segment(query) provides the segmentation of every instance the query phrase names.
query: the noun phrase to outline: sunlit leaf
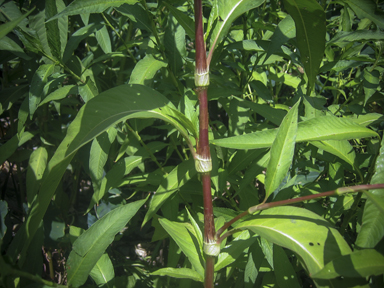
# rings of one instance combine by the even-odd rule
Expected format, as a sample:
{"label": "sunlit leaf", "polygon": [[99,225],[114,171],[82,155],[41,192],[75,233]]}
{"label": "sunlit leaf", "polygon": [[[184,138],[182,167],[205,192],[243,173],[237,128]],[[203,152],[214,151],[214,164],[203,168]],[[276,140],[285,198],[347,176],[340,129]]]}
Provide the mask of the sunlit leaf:
{"label": "sunlit leaf", "polygon": [[200,274],[193,270],[188,268],[161,268],[151,273],[151,275],[167,276],[175,278],[184,279],[189,279],[200,282],[203,282],[203,279]]}

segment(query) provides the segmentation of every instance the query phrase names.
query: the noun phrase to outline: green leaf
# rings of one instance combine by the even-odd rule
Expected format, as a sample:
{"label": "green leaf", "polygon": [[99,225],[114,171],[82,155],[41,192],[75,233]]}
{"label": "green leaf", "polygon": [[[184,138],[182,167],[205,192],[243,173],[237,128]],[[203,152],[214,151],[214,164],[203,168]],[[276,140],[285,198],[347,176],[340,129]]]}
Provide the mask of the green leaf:
{"label": "green leaf", "polygon": [[279,128],[276,136],[271,147],[270,158],[267,168],[265,183],[266,194],[264,200],[265,201],[279,186],[288,172],[290,166],[291,166],[293,159],[295,144],[297,130],[298,116],[298,107],[301,101],[298,101],[290,110],[283,120]]}
{"label": "green leaf", "polygon": [[61,87],[51,93],[47,96],[39,103],[38,107],[50,102],[50,101],[54,101],[63,99],[68,95],[72,94],[74,95],[78,94],[78,87],[75,85],[68,85]]}
{"label": "green leaf", "polygon": [[368,18],[369,19],[382,29],[384,29],[384,14],[382,11],[378,10],[374,1],[372,0],[343,0],[343,2],[349,6],[356,14],[360,19]]}
{"label": "green leaf", "polygon": [[142,226],[153,217],[153,216],[166,200],[172,195],[179,190],[181,186],[182,186],[193,177],[197,174],[195,167],[193,159],[183,162],[177,166],[165,177],[152,198],[147,212],[143,221]]}
{"label": "green leaf", "polygon": [[125,4],[120,7],[115,9],[118,11],[125,16],[126,16],[132,21],[136,24],[139,29],[144,30],[148,32],[152,32],[152,22],[146,10],[142,6],[138,4],[134,5],[129,5]]}
{"label": "green leaf", "polygon": [[313,274],[321,270],[326,263],[342,255],[350,254],[351,250],[346,242],[336,229],[331,226],[326,220],[314,213],[305,209],[294,207],[276,207],[264,211],[260,214],[254,216],[252,220],[244,221],[234,227],[237,229],[248,229],[274,243],[278,245],[289,249],[300,255],[309,273]]}
{"label": "green leaf", "polygon": [[256,240],[258,238],[254,237],[250,237],[250,235],[248,231],[243,231],[243,232],[232,241],[231,241],[229,245],[222,249],[218,257],[218,259],[215,265],[215,271],[218,271],[223,268],[229,265],[238,259],[241,254],[245,253],[244,250],[251,246]]}
{"label": "green leaf", "polygon": [[158,220],[162,226],[177,244],[186,256],[191,263],[193,267],[200,277],[200,281],[202,282],[204,278],[204,269],[202,265],[202,252],[196,244],[197,238],[196,240],[197,235],[194,234],[194,231],[190,224],[186,223],[182,223],[170,221],[164,218]]}
{"label": "green leaf", "polygon": [[364,30],[356,30],[358,31],[353,31],[349,32],[341,31],[337,32],[333,38],[325,44],[329,46],[333,44],[343,47],[352,42],[362,41],[366,41],[383,40],[384,38],[384,34],[382,31],[376,30],[378,31]]}
{"label": "green leaf", "polygon": [[193,270],[188,268],[161,268],[151,273],[151,275],[167,276],[180,279],[189,279],[200,282],[203,282],[203,279],[200,274]]}
{"label": "green leaf", "polygon": [[212,31],[210,39],[210,50],[209,55],[207,60],[209,65],[210,60],[212,56],[214,50],[227,35],[233,21],[237,18],[242,14],[261,5],[266,0],[219,0],[217,5],[219,18],[215,26]]}
{"label": "green leaf", "polygon": [[98,90],[94,82],[92,81],[91,77],[87,77],[86,83],[83,84],[78,86],[78,91],[81,97],[85,103],[89,101],[91,99],[98,95]]}
{"label": "green leaf", "polygon": [[102,180],[99,191],[95,191],[93,195],[89,206],[86,212],[87,213],[92,209],[94,205],[99,203],[99,202],[110,189],[113,188],[118,187],[122,181],[125,175],[129,174],[132,170],[142,163],[142,156],[130,156],[119,160],[105,176]]}
{"label": "green leaf", "polygon": [[125,3],[133,5],[139,1],[137,0],[75,0],[66,7],[62,12],[51,18],[47,21],[51,21],[63,17],[63,16],[78,15],[86,13],[100,13],[104,11],[110,7],[118,7]]}
{"label": "green leaf", "polygon": [[332,279],[340,276],[345,277],[368,277],[373,275],[377,276],[383,274],[384,268],[384,256],[376,250],[372,249],[363,249],[365,250],[355,251],[348,255],[341,256],[331,261],[325,265],[323,269],[310,276],[313,278],[320,279]]}
{"label": "green leaf", "polygon": [[[55,20],[45,23],[47,38],[50,49],[52,54],[55,58],[59,60],[62,58],[67,41],[68,25],[68,16],[63,16]],[[49,19],[58,13],[59,13],[65,9],[65,3],[61,0],[49,0],[45,2],[45,19]]]}
{"label": "green leaf", "polygon": [[13,53],[15,55],[25,60],[31,60],[32,58],[26,54],[22,48],[14,41],[13,40],[6,36],[4,36],[4,37],[0,39],[0,50],[5,51],[9,51]]}
{"label": "green leaf", "polygon": [[111,40],[108,31],[107,27],[104,25],[102,28],[97,30],[95,34],[96,34],[96,38],[98,42],[98,44],[105,54],[111,53],[112,51]]}
{"label": "green leaf", "polygon": [[96,285],[100,286],[106,283],[106,287],[110,287],[107,283],[112,280],[115,276],[114,269],[112,262],[107,253],[104,253],[99,259],[95,265],[92,269],[90,273],[91,278],[95,281]]}
{"label": "green leaf", "polygon": [[82,27],[72,34],[65,48],[65,50],[63,56],[63,63],[65,63],[69,60],[73,53],[80,43],[80,42],[86,38],[91,34],[95,32],[103,27],[103,25],[99,23],[98,24],[94,23],[89,24],[89,25]]}
{"label": "green leaf", "polygon": [[[374,195],[375,199],[368,198],[365,204],[364,209],[362,221],[362,225],[356,240],[356,246],[362,248],[374,248],[384,236],[384,221],[382,221],[384,215],[381,210],[377,205],[383,202],[384,196],[384,189],[376,189],[374,190],[370,190],[370,194]],[[383,183],[384,175],[384,137],[381,142],[381,147],[375,165],[375,173],[372,177],[370,184],[378,184]]]}
{"label": "green leaf", "polygon": [[1,25],[0,26],[0,39],[7,35],[10,32],[16,27],[17,27],[22,20],[26,18],[29,14],[33,12],[35,8],[32,9],[25,14],[16,19]]}
{"label": "green leaf", "polygon": [[315,80],[322,60],[324,55],[326,30],[326,22],[325,13],[323,9],[316,0],[283,0],[284,6],[285,8],[295,21],[297,45],[299,49],[301,57],[301,63],[303,64],[308,80],[308,87],[307,91],[311,91],[314,86]]}
{"label": "green leaf", "polygon": [[45,64],[40,66],[34,74],[32,79],[31,86],[29,93],[29,108],[30,118],[32,119],[33,115],[37,108],[41,100],[42,96],[44,96],[44,88],[49,76],[53,73],[53,70],[55,66],[54,64]]}
{"label": "green leaf", "polygon": [[31,156],[30,156],[28,168],[26,178],[27,200],[29,205],[31,204],[33,199],[37,193],[39,188],[42,177],[47,165],[48,158],[48,154],[47,150],[43,147],[39,147],[39,148],[32,152]]}
{"label": "green leaf", "polygon": [[180,25],[184,28],[186,34],[193,40],[195,39],[195,28],[194,21],[187,15],[183,13],[183,12],[164,1],[163,3],[170,11],[177,20]]}
{"label": "green leaf", "polygon": [[150,86],[157,71],[163,67],[167,67],[167,63],[164,61],[154,58],[152,54],[147,54],[145,57],[138,62],[132,72],[129,84],[140,84],[148,86]]}
{"label": "green leaf", "polygon": [[297,276],[294,269],[285,252],[280,246],[274,245],[273,250],[274,274],[275,272],[276,281],[280,288],[298,288],[303,287],[299,283]]}
{"label": "green leaf", "polygon": [[[12,242],[7,254],[14,260],[21,251],[19,262],[24,263],[29,244],[37,229],[45,213],[59,183],[64,173],[71,161],[77,151],[83,146],[105,131],[114,124],[130,118],[156,118],[168,121],[170,117],[166,115],[163,111],[167,111],[167,105],[173,106],[162,94],[148,87],[139,85],[123,85],[111,89],[104,92],[89,101],[81,108],[76,117],[69,127],[66,136],[49,162],[44,174],[39,192],[32,205],[29,216],[16,235],[17,240]],[[3,144],[0,149],[5,148]],[[22,244],[20,239],[23,239]]]}
{"label": "green leaf", "polygon": [[5,218],[8,213],[8,205],[6,201],[2,200],[0,200],[0,242],[1,242],[7,230],[7,226],[5,224]]}
{"label": "green leaf", "polygon": [[6,111],[10,109],[13,105],[13,104],[17,102],[19,98],[25,97],[25,96],[28,92],[28,85],[19,85],[21,86],[7,88],[0,91],[0,115],[1,115]]}
{"label": "green leaf", "polygon": [[311,141],[310,143],[315,146],[336,156],[348,163],[358,171],[358,167],[355,165],[356,159],[356,154],[351,144],[346,140],[339,141],[335,140],[326,140],[324,141]]}
{"label": "green leaf", "polygon": [[365,96],[364,105],[366,105],[368,101],[373,95],[377,90],[379,86],[380,80],[379,81],[380,76],[380,72],[377,70],[370,71],[366,68],[363,73],[363,87]]}
{"label": "green leaf", "polygon": [[134,216],[141,206],[145,203],[146,199],[144,199],[117,208],[108,213],[77,238],[73,245],[72,250],[67,260],[67,285],[71,285],[74,287],[79,287],[85,283],[90,272],[107,248],[112,242],[116,234],[121,231],[130,219]]}
{"label": "green leaf", "polygon": [[164,41],[165,51],[166,57],[169,62],[169,66],[175,75],[179,73],[183,65],[183,59],[186,55],[185,36],[185,31],[183,27],[179,24],[174,16],[170,14],[167,22],[168,24],[165,30]]}
{"label": "green leaf", "polygon": [[[296,142],[331,140],[344,140],[367,137],[375,137],[378,135],[371,130],[346,119],[330,116],[325,116],[321,117],[313,118],[298,123],[298,129],[296,138]],[[210,142],[213,144],[223,147],[239,149],[254,149],[270,147],[275,139],[277,133],[277,129],[270,129],[243,135],[221,139],[216,139]]]}
{"label": "green leaf", "polygon": [[276,53],[281,51],[281,46],[286,43],[288,42],[288,40],[296,37],[296,34],[295,23],[293,19],[290,15],[288,15],[281,21],[280,21],[275,30],[274,33],[271,38],[270,41],[267,51],[267,55],[264,59],[264,63],[267,59],[268,61],[269,56]]}
{"label": "green leaf", "polygon": [[367,197],[372,203],[376,205],[376,207],[384,216],[384,197],[382,198],[368,191],[364,191],[364,192]]}

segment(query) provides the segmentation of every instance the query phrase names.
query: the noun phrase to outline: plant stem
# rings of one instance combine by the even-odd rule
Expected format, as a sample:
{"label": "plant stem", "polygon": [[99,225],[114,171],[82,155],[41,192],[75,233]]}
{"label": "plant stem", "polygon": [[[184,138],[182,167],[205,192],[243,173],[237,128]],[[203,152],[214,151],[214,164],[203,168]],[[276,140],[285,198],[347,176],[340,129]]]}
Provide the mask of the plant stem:
{"label": "plant stem", "polygon": [[[323,197],[338,196],[347,193],[353,193],[358,192],[362,190],[384,189],[384,184],[364,184],[366,185],[361,185],[346,187],[342,187],[338,189],[316,194],[290,199],[267,203],[263,203],[255,206],[250,207],[247,211],[245,211],[224,224],[217,232],[215,236],[219,245],[223,239],[224,239],[231,234],[231,230],[221,237],[220,237],[223,232],[227,229],[234,223],[240,219],[248,215],[253,214],[258,211],[264,210],[275,207],[298,203],[304,201],[311,200]],[[359,202],[363,194],[359,194],[356,198],[352,208],[346,219],[343,224],[348,223],[353,214],[356,210]]]}

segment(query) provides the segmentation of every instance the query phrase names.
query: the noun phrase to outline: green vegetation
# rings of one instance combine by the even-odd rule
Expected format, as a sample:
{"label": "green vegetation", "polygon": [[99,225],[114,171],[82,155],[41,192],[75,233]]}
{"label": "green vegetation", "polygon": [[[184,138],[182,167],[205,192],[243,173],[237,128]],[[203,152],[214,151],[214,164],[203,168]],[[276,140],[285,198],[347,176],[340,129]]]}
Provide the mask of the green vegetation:
{"label": "green vegetation", "polygon": [[384,286],[384,89],[384,1],[380,0],[173,0],[80,0],[10,1],[0,0],[0,136],[1,189],[0,210],[0,287],[10,288],[23,287],[266,287],[285,288],[308,287],[366,287],[379,288]]}

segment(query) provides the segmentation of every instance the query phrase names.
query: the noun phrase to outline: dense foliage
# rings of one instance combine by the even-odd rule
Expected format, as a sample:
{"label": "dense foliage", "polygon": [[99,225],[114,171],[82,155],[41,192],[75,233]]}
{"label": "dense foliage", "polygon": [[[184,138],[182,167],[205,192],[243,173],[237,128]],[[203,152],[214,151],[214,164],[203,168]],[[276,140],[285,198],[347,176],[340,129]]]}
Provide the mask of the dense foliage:
{"label": "dense foliage", "polygon": [[[1,194],[0,205],[0,287],[203,287],[206,254],[203,241],[204,211],[201,178],[195,167],[195,147],[199,140],[199,103],[194,81],[196,44],[194,4],[192,0],[80,0],[10,1],[0,0],[0,48],[1,52],[0,131]],[[214,265],[216,287],[384,287],[384,189],[371,189],[384,182],[384,89],[384,0],[204,0],[203,16],[210,80],[208,92],[210,154],[212,161],[211,177],[214,218],[220,252]],[[224,224],[239,215],[245,216],[220,230]],[[337,189],[358,185],[359,189]]]}

